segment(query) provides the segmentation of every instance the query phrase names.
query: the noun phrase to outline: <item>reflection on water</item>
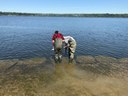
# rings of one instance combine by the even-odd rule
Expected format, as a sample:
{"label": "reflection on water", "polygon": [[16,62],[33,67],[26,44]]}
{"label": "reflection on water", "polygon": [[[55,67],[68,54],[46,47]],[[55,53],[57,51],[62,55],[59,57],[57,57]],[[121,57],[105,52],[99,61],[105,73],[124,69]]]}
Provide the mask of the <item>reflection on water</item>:
{"label": "reflection on water", "polygon": [[91,56],[101,55],[110,56],[119,58],[124,57],[128,57],[128,27],[128,19],[126,18],[78,18],[58,17],[35,17],[27,16],[29,17],[19,16],[0,16],[0,59],[22,59],[27,58],[42,57],[46,57],[50,58],[53,54],[52,48],[51,37],[55,30],[57,30],[61,31],[63,35],[69,35],[73,36],[76,40],[78,45],[77,46],[76,55],[93,55]]}

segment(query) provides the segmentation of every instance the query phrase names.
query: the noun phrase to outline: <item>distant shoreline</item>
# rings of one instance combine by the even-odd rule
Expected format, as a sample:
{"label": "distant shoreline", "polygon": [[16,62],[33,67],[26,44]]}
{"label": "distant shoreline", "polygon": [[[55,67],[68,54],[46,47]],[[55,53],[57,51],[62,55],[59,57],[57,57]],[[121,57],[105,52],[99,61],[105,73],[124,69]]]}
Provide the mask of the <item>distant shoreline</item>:
{"label": "distant shoreline", "polygon": [[77,14],[79,13],[75,13],[71,14],[73,13],[68,14],[64,13],[63,14],[55,13],[27,13],[13,12],[0,12],[0,16],[41,16],[46,17],[44,16],[51,17],[105,17],[120,18],[128,18],[128,13],[124,14],[118,14],[104,13],[90,13],[92,14],[87,13],[83,13]]}

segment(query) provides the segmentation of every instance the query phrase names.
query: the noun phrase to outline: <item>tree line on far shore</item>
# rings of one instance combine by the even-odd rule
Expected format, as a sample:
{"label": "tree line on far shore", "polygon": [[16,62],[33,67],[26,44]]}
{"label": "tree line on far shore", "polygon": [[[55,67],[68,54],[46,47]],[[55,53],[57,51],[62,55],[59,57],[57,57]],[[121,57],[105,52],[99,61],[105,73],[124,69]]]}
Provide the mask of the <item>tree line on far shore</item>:
{"label": "tree line on far shore", "polygon": [[124,18],[128,18],[128,13],[126,14],[114,14],[106,13],[100,14],[102,13],[98,13],[92,14],[94,13],[90,14],[88,14],[84,13],[86,14],[82,13],[81,14],[75,13],[77,14],[73,13],[74,14],[70,13],[72,14],[66,14],[52,13],[27,13],[13,12],[1,12],[0,10],[0,16],[5,16],[3,15],[10,16],[43,16],[56,17],[116,17],[121,18],[119,17]]}

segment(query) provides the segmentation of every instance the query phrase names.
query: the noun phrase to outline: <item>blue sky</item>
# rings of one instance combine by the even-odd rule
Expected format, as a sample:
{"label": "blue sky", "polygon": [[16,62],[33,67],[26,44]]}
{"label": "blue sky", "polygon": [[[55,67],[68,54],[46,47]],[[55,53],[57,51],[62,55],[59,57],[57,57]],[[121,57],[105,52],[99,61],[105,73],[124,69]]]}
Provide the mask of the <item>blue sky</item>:
{"label": "blue sky", "polygon": [[128,0],[0,0],[0,11],[7,12],[19,12],[36,13],[128,13]]}

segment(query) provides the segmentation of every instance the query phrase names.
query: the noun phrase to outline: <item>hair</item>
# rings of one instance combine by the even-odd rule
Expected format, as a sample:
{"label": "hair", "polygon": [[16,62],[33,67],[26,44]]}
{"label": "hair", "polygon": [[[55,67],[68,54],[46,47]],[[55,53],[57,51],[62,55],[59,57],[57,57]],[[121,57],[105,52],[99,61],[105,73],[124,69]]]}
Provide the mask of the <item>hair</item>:
{"label": "hair", "polygon": [[55,31],[55,34],[58,34],[59,32],[60,31]]}
{"label": "hair", "polygon": [[71,37],[68,41],[69,44],[72,40]]}

